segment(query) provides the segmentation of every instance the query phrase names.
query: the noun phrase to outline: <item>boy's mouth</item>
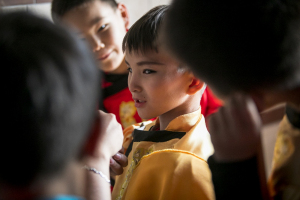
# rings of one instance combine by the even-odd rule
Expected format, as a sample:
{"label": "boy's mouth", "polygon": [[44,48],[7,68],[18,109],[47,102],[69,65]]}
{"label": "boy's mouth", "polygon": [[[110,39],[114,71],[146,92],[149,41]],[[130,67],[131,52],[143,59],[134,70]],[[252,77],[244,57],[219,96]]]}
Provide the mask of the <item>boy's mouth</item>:
{"label": "boy's mouth", "polygon": [[143,103],[147,101],[138,100],[134,100],[138,103]]}
{"label": "boy's mouth", "polygon": [[108,53],[104,55],[98,57],[98,60],[102,61],[103,60],[104,60],[110,56],[111,52],[109,53]]}
{"label": "boy's mouth", "polygon": [[136,98],[133,99],[135,103],[135,107],[138,108],[142,107],[142,106],[147,102],[139,99],[134,99]]}

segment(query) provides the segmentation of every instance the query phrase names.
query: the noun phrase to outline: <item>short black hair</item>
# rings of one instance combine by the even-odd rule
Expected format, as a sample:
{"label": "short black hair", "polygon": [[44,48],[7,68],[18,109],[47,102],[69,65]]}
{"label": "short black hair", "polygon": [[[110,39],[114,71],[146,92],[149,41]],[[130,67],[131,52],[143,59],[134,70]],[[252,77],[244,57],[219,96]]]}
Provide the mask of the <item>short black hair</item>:
{"label": "short black hair", "polygon": [[158,51],[157,46],[158,33],[166,12],[169,6],[167,5],[159,5],[161,6],[154,7],[133,24],[129,30],[124,37],[122,47],[123,51],[127,50],[130,54],[132,50],[133,51],[144,53],[149,50],[153,50],[157,52]]}
{"label": "short black hair", "polygon": [[174,55],[190,66],[202,80],[225,95],[235,91],[242,91],[247,92],[251,90],[259,88],[286,89],[291,89],[300,86],[300,1],[290,0],[281,0],[275,1],[271,0],[231,1],[201,0],[174,0],[171,5],[164,24],[163,33],[165,42]]}
{"label": "short black hair", "polygon": [[2,70],[2,78],[5,82],[1,87],[3,107],[2,112],[2,133],[0,137],[0,155],[2,162],[0,166],[0,183],[15,186],[24,186],[36,181],[36,179],[51,176],[61,171],[68,161],[76,159],[79,155],[95,119],[95,115],[100,88],[99,72],[93,56],[88,47],[74,35],[63,28],[55,25],[48,20],[37,17],[28,13],[16,12],[0,15],[0,54]]}
{"label": "short black hair", "polygon": [[118,3],[114,0],[54,0],[52,1],[52,5],[51,12],[53,21],[56,22],[58,18],[59,19],[62,18],[64,14],[65,14],[72,9],[80,6],[86,3],[88,3],[94,1],[101,1],[106,3],[112,7],[114,9],[116,9],[118,7]]}

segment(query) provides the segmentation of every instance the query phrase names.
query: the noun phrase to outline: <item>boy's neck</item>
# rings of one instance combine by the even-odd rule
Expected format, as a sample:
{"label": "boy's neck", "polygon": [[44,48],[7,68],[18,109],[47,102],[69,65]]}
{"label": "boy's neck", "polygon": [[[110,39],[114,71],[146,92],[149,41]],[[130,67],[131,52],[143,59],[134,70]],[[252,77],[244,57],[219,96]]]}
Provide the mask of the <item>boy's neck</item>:
{"label": "boy's neck", "polygon": [[163,114],[159,116],[159,120],[160,124],[159,130],[165,130],[171,121],[178,117],[182,115],[191,113],[199,109],[200,105],[200,98],[195,97],[197,96],[192,97],[192,95],[186,102],[178,107]]}

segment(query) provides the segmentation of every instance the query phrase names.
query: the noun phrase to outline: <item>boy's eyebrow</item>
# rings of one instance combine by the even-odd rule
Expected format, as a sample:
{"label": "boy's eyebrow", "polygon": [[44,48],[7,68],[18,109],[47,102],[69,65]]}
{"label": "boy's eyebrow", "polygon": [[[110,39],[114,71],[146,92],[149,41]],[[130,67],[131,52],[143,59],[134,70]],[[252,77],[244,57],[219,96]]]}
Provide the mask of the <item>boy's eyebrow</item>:
{"label": "boy's eyebrow", "polygon": [[[142,61],[137,63],[138,66],[147,65],[163,65],[165,64],[153,61]],[[130,65],[125,59],[125,63],[130,66]]]}
{"label": "boy's eyebrow", "polygon": [[93,25],[97,23],[103,19],[104,18],[98,17],[96,17],[90,21],[90,25]]}
{"label": "boy's eyebrow", "polygon": [[142,61],[137,63],[138,66],[147,65],[165,65],[163,63],[152,61]]}

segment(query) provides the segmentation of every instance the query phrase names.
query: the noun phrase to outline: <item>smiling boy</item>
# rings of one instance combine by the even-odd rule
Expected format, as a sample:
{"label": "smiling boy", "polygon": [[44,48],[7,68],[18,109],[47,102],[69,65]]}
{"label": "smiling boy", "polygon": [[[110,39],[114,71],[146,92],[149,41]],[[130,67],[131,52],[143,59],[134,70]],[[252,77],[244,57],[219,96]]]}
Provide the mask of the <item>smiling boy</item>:
{"label": "smiling boy", "polygon": [[158,6],[149,11],[133,25],[126,35],[123,41],[123,49],[125,53],[125,58],[129,73],[128,80],[128,85],[140,117],[147,119],[158,117],[156,121],[145,122],[135,126],[129,127],[123,131],[125,139],[123,145],[127,150],[129,164],[125,169],[123,174],[117,178],[112,197],[114,199],[164,199],[214,199],[214,195],[210,172],[206,160],[213,152],[210,136],[206,128],[204,118],[201,114],[199,102],[205,88],[205,83],[194,77],[187,67],[182,65],[168,54],[157,42],[158,30],[168,6]]}
{"label": "smiling boy", "polygon": [[[62,21],[70,25],[78,30],[78,35],[83,39],[87,40],[90,46],[95,53],[96,59],[99,61],[98,64],[102,71],[114,74],[125,73],[127,68],[125,63],[122,63],[124,58],[121,45],[124,36],[129,22],[126,8],[123,4],[112,6],[112,3],[107,3],[115,1],[82,1],[83,3],[72,8],[64,13],[61,18]],[[56,8],[55,3],[53,7]]]}
{"label": "smiling boy", "polygon": [[128,126],[142,121],[137,112],[127,84],[127,78],[128,74],[127,67],[124,61],[124,54],[122,50],[122,41],[129,25],[129,18],[126,6],[122,3],[118,3],[114,0],[53,0],[52,5],[52,15],[54,22],[58,23],[62,22],[68,26],[72,27],[82,39],[86,40],[93,51],[98,62],[99,69],[103,72],[103,80],[102,84],[103,94],[103,98],[99,102],[100,109],[116,115],[118,121],[124,129]]}

